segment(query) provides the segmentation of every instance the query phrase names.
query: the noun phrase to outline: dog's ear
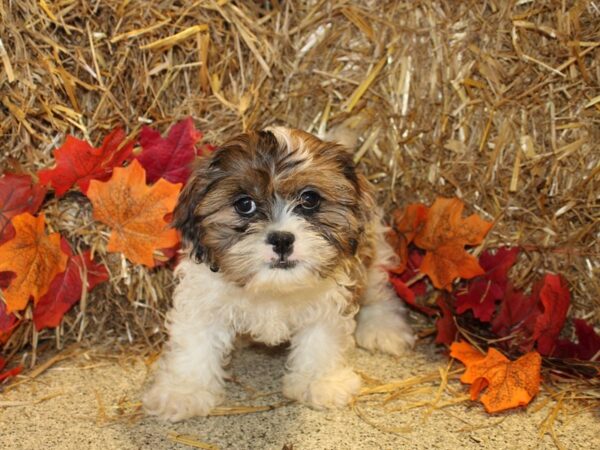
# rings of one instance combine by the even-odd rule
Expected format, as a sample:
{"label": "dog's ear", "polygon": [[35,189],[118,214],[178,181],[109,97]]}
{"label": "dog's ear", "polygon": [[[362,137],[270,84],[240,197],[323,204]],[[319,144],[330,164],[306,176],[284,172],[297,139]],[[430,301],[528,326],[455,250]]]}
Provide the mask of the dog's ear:
{"label": "dog's ear", "polygon": [[208,184],[207,181],[208,160],[203,160],[198,163],[193,170],[184,188],[179,195],[177,203],[173,213],[172,226],[178,230],[182,236],[184,244],[190,247],[190,256],[197,262],[203,262],[206,258],[206,250],[202,244],[203,233],[201,223],[201,219],[196,212],[196,208],[206,193]]}

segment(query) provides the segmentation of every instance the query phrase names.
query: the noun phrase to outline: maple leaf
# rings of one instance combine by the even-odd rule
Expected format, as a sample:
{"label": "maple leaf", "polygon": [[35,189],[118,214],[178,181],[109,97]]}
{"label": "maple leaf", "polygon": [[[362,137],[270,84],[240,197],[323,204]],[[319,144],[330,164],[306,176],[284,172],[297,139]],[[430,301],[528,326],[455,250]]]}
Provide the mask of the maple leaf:
{"label": "maple leaf", "polygon": [[188,117],[174,125],[170,129],[167,138],[162,138],[159,132],[149,127],[144,127],[140,134],[139,141],[143,150],[137,158],[146,171],[147,183],[155,183],[159,178],[163,178],[173,183],[185,183],[191,172],[190,166],[196,155],[195,144],[203,137],[202,133],[195,129],[192,118]]}
{"label": "maple leaf", "polygon": [[456,313],[462,314],[469,309],[473,310],[473,315],[480,320],[484,322],[489,322],[495,311],[495,305],[496,301],[501,300],[505,293],[508,282],[508,277],[507,272],[514,264],[520,250],[516,247],[511,249],[503,248],[499,248],[495,254],[487,251],[482,254],[479,259],[479,263],[485,272],[482,276],[472,279],[455,294],[456,302]]}
{"label": "maple leaf", "polygon": [[27,212],[34,214],[38,211],[44,199],[47,190],[45,186],[34,183],[29,175],[24,175],[6,174],[0,178],[0,244],[14,237],[14,229],[10,223],[10,219],[15,216]]}
{"label": "maple leaf", "polygon": [[19,366],[15,367],[12,369],[2,372],[4,369],[6,365],[6,361],[1,357],[0,358],[0,382],[2,382],[8,379],[17,375],[22,372],[23,366]]}
{"label": "maple leaf", "polygon": [[126,135],[122,129],[116,129],[104,138],[102,145],[98,148],[94,148],[87,142],[68,135],[63,145],[53,152],[57,163],[55,168],[42,170],[38,173],[40,181],[44,184],[52,184],[57,197],[64,195],[73,185],[77,184],[81,191],[86,193],[91,180],[99,180],[103,181],[109,178],[114,168],[122,166],[124,162],[130,159],[133,148],[133,142],[124,142]]}
{"label": "maple leaf", "polygon": [[573,322],[578,340],[578,343],[574,343],[568,340],[558,340],[552,356],[563,358],[571,358],[588,361],[600,359],[600,335],[595,332],[594,328],[582,319],[574,319]]}
{"label": "maple leaf", "polygon": [[458,277],[466,279],[480,275],[484,273],[476,258],[465,251],[464,247],[480,244],[493,224],[483,220],[474,214],[464,220],[461,217],[464,206],[463,202],[456,198],[451,199],[437,198],[432,206],[428,209],[427,219],[422,229],[418,231],[414,239],[415,244],[420,248],[426,250],[426,254],[420,269],[423,273],[427,274],[436,288],[450,291],[452,282]]}
{"label": "maple leaf", "polygon": [[470,394],[472,400],[478,399],[481,390],[486,389],[485,393],[481,396],[481,401],[484,405],[487,412],[493,413],[520,406],[527,405],[539,391],[540,382],[541,356],[535,351],[527,353],[515,361],[511,361],[494,348],[489,348],[487,355],[483,355],[477,351],[469,344],[465,342],[454,342],[451,347],[451,356],[461,361],[466,366],[466,370],[459,380],[466,384],[471,384]]}
{"label": "maple leaf", "polygon": [[0,344],[5,344],[8,340],[13,331],[16,327],[18,323],[17,317],[13,314],[7,312],[5,303],[0,299]]}
{"label": "maple leaf", "polygon": [[543,355],[550,355],[553,351],[558,337],[565,322],[570,303],[570,295],[569,290],[563,277],[559,275],[548,274],[542,279],[541,289],[539,289],[539,296],[543,309],[543,313],[537,316],[533,330],[533,340],[537,341],[537,349]]}
{"label": "maple leaf", "polygon": [[403,212],[397,211],[393,212],[392,229],[387,235],[388,241],[396,253],[400,258],[400,262],[398,266],[390,271],[401,275],[407,267],[409,256],[409,251],[408,246],[413,241],[416,234],[420,231],[424,224],[427,216],[428,208],[422,204],[409,204]]}
{"label": "maple leaf", "polygon": [[406,303],[429,316],[433,316],[437,314],[436,310],[417,301],[417,298],[425,295],[427,291],[426,279],[422,279],[415,281],[408,287],[407,283],[420,273],[418,269],[422,261],[423,257],[420,251],[414,249],[409,253],[408,262],[404,271],[399,275],[390,270],[390,281],[398,296],[403,299]]}
{"label": "maple leaf", "polygon": [[436,320],[436,324],[437,333],[435,342],[441,344],[450,345],[456,338],[458,330],[454,321],[454,316],[450,307],[447,301],[446,295],[443,293],[437,297],[436,302],[441,311],[441,316]]}
{"label": "maple leaf", "polygon": [[530,341],[529,347],[523,347],[524,352],[530,350],[533,343],[531,336],[536,317],[540,312],[537,307],[538,299],[534,296],[527,296],[521,291],[516,289],[509,283],[502,299],[498,313],[492,320],[492,332],[501,337],[505,337],[511,334],[514,334],[512,341],[519,345],[525,342]]}
{"label": "maple leaf", "polygon": [[15,230],[15,237],[0,246],[0,272],[5,271],[14,272],[16,275],[8,287],[3,292],[7,307],[7,311],[11,312],[24,309],[31,296],[35,303],[47,292],[51,282],[57,274],[65,270],[68,257],[61,249],[59,233],[44,234],[45,218],[43,213],[37,218],[28,213],[24,213],[12,219]]}
{"label": "maple leaf", "polygon": [[64,314],[80,300],[83,292],[83,277],[85,273],[86,287],[88,292],[101,282],[108,280],[108,273],[106,267],[93,261],[89,250],[74,256],[69,246],[64,239],[61,244],[63,249],[69,256],[66,270],[56,276],[52,282],[48,291],[37,303],[33,311],[33,321],[37,331],[46,328],[53,328],[58,326]]}
{"label": "maple leaf", "polygon": [[112,178],[107,182],[91,181],[87,194],[93,205],[93,218],[109,226],[112,230],[108,244],[108,252],[121,252],[133,262],[143,264],[149,267],[155,267],[153,252],[158,249],[174,247],[179,241],[177,232],[165,220],[165,216],[173,211],[182,184],[174,184],[162,179],[150,187],[146,185],[144,168],[135,159],[127,168],[115,168]]}

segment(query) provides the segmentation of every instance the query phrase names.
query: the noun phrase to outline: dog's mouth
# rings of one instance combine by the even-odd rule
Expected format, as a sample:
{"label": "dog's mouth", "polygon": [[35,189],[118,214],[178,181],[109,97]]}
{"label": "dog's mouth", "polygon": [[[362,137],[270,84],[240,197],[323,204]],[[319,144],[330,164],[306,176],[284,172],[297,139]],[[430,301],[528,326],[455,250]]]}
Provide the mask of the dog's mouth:
{"label": "dog's mouth", "polygon": [[270,264],[270,268],[273,269],[290,269],[294,268],[297,264],[297,261],[291,261],[286,258],[281,258],[279,259],[273,259]]}

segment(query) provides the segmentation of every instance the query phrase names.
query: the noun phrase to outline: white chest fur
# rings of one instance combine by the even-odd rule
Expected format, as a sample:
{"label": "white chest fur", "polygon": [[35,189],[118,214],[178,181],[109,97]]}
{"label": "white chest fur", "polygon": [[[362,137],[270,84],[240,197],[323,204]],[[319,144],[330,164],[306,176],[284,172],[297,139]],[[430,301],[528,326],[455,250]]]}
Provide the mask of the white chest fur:
{"label": "white chest fur", "polygon": [[253,292],[228,282],[221,274],[212,272],[205,265],[186,260],[178,266],[177,273],[180,280],[174,300],[174,309],[178,313],[171,314],[171,318],[178,316],[194,317],[198,326],[206,326],[218,321],[240,334],[248,334],[255,340],[271,345],[275,345],[289,340],[294,332],[315,321],[338,317],[346,308],[349,301],[349,293],[332,280],[321,280],[310,285],[291,291],[284,290]]}

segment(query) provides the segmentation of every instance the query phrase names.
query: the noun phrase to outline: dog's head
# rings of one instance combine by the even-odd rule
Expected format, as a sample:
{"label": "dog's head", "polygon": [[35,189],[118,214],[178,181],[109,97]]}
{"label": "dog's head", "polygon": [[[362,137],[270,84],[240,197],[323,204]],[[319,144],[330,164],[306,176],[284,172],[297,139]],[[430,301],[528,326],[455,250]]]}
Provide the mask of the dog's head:
{"label": "dog's head", "polygon": [[369,184],[362,175],[357,175],[350,152],[338,144],[323,141],[303,131],[277,127],[264,131],[244,133],[230,140],[200,161],[181,194],[174,213],[174,225],[181,232],[193,258],[219,272],[230,281],[247,288],[285,291],[308,286],[331,275],[342,261],[353,257],[362,241],[364,228],[373,207]]}

